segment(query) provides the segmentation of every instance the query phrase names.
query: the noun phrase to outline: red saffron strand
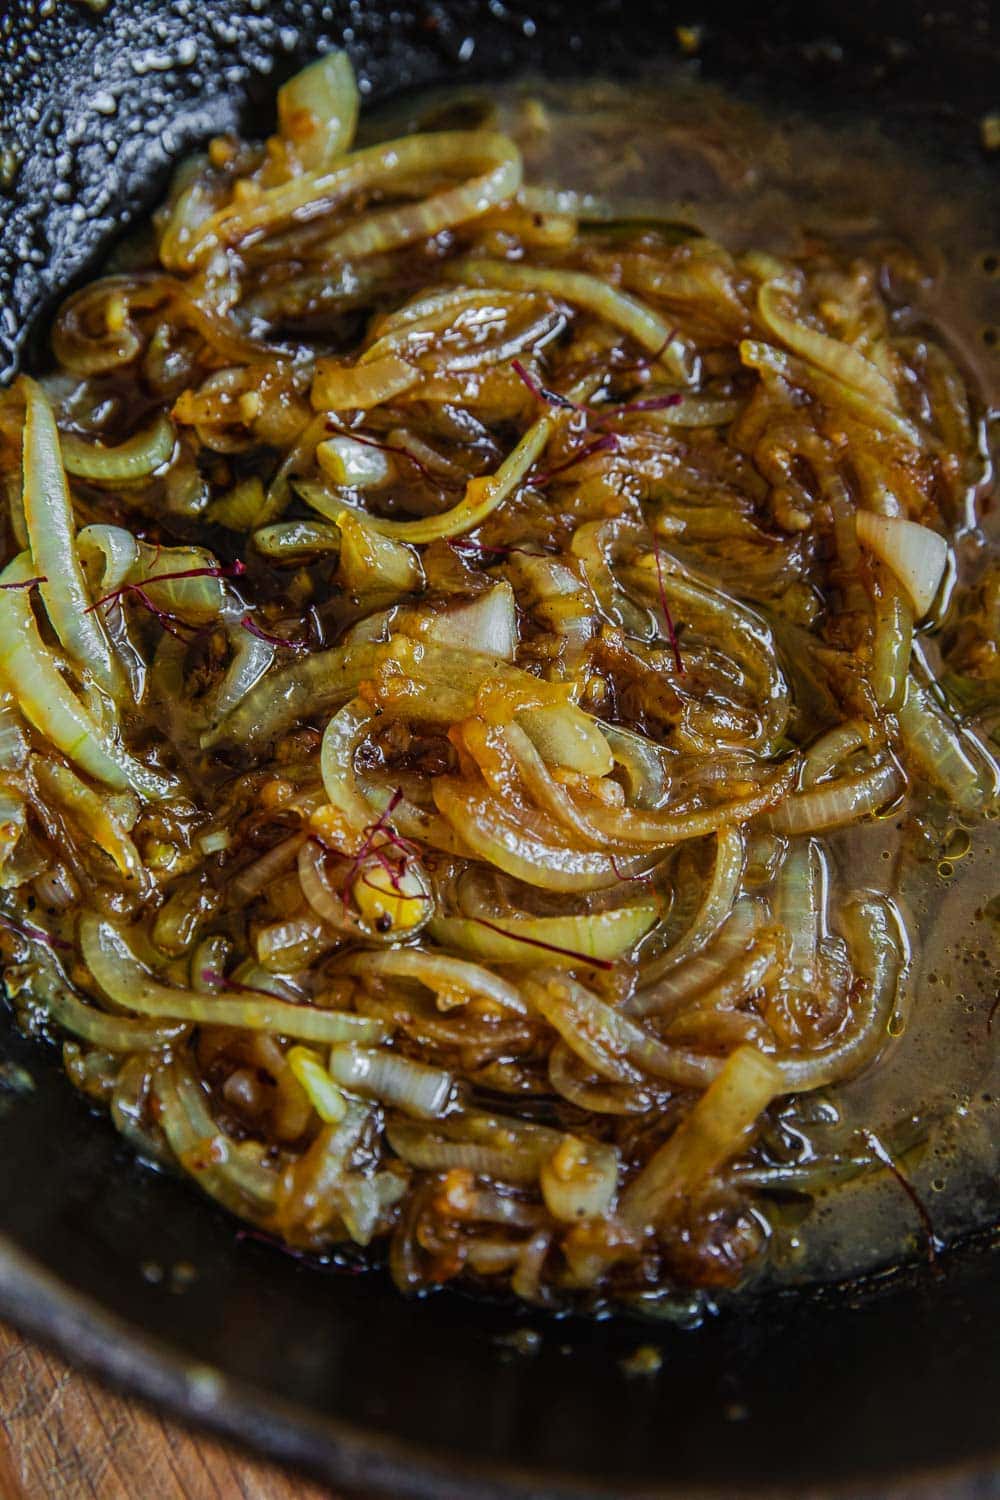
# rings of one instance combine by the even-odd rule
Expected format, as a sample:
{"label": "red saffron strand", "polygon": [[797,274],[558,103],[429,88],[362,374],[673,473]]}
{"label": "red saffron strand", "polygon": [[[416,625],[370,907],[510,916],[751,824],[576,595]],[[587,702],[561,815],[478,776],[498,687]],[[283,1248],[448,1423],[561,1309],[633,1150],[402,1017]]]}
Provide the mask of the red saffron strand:
{"label": "red saffron strand", "polygon": [[619,439],[614,433],[608,433],[590,443],[575,450],[564,460],[550,469],[533,477],[531,483],[537,486],[544,485],[557,475],[571,468],[598,452],[617,452],[619,445]]}
{"label": "red saffron strand", "polygon": [[419,460],[401,445],[381,441],[357,432],[345,431],[338,426],[330,429],[337,434],[379,451],[396,455],[410,463],[428,483],[436,485],[443,489],[465,488],[459,482],[434,474]]}
{"label": "red saffron strand", "polygon": [[519,359],[512,359],[511,367],[522,382],[535,397],[546,404],[565,410],[580,412],[590,416],[588,408],[575,403],[567,397],[537,382],[529,373]]}
{"label": "red saffron strand", "polygon": [[659,540],[653,531],[653,544],[657,575],[659,595],[667,630],[668,638],[673,652],[676,670],[679,675],[684,675],[684,668],[679,647],[677,635],[667,599],[663,577],[662,562]]}
{"label": "red saffron strand", "polygon": [[[369,828],[361,848],[353,858],[341,892],[342,903],[346,906],[349,900],[350,886],[362,862],[371,851],[373,843],[378,834],[386,829],[391,814],[403,799],[402,788],[396,787],[388,804],[379,817]],[[389,830],[389,837],[396,837],[394,830]]]}
{"label": "red saffron strand", "polygon": [[[498,561],[506,559],[514,549],[508,546],[498,546],[475,542],[465,537],[447,539],[447,545],[460,556],[464,554],[470,557],[474,555],[479,559],[485,559],[487,555]],[[486,566],[493,566],[495,563],[486,563]]]}
{"label": "red saffron strand", "polygon": [[5,926],[14,933],[31,941],[37,941],[53,949],[68,951],[72,949],[72,944],[28,923],[23,923],[16,921],[5,914],[0,913],[0,925]]}
{"label": "red saffron strand", "polygon": [[872,1154],[882,1165],[886,1167],[914,1205],[924,1232],[928,1263],[932,1266],[936,1266],[938,1251],[943,1248],[943,1243],[937,1236],[929,1213],[916,1189],[894,1160],[891,1154],[873,1131],[866,1129],[860,1132],[867,1143]]}
{"label": "red saffron strand", "polygon": [[106,605],[118,604],[124,596],[134,593],[151,612],[158,613],[157,608],[149,599],[145,591],[150,584],[204,577],[224,578],[242,576],[246,571],[246,565],[237,559],[231,565],[215,565],[150,575],[139,581],[123,584],[96,601],[84,612],[89,613]]}
{"label": "red saffron strand", "polygon": [[[415,893],[409,896],[403,894],[398,883],[393,883],[393,891],[404,900],[415,900],[422,903],[428,903],[432,898],[424,893]],[[384,897],[388,894],[383,887],[377,885],[365,875],[361,875],[360,880],[361,884],[373,891],[378,895]]]}
{"label": "red saffron strand", "polygon": [[614,962],[598,958],[538,939],[514,933],[499,925],[476,915],[469,920],[481,925],[502,936],[547,951],[571,958],[583,965],[609,971],[614,970]]}
{"label": "red saffron strand", "polygon": [[230,978],[212,969],[203,969],[200,976],[204,982],[216,985],[221,989],[229,991],[241,991],[260,995],[272,1000],[281,1000],[283,997],[261,987],[247,984]]}
{"label": "red saffron strand", "polygon": [[614,854],[609,853],[609,858],[616,875],[619,880],[628,881],[645,881],[650,879],[650,872],[643,872],[635,874],[629,874],[620,869],[616,858]]}
{"label": "red saffron strand", "polygon": [[659,361],[670,345],[678,335],[679,329],[675,327],[670,330],[664,341],[655,352],[643,355],[636,361],[632,363],[613,367],[616,373],[629,373],[635,371],[646,371],[655,363]]}
{"label": "red saffron strand", "polygon": [[654,411],[672,408],[682,403],[683,397],[678,393],[674,392],[666,395],[656,397],[640,398],[608,408],[595,414],[599,420],[611,419],[618,416],[638,411]]}
{"label": "red saffron strand", "polygon": [[12,582],[0,584],[0,589],[5,590],[11,590],[30,589],[34,587],[48,582],[47,576],[38,576],[30,579],[18,582]]}
{"label": "red saffron strand", "polygon": [[477,565],[489,567],[495,566],[495,562],[484,561],[487,555],[499,561],[514,555],[521,555],[534,557],[545,556],[557,556],[558,548],[551,546],[542,546],[540,553],[533,550],[529,547],[514,545],[494,545],[476,542],[468,538],[451,538],[445,543],[460,556],[467,555],[470,559],[475,555],[479,555]]}
{"label": "red saffron strand", "polygon": [[513,359],[510,365],[520,379],[537,399],[548,405],[582,414],[586,419],[599,425],[632,412],[665,410],[680,405],[684,397],[679,393],[675,392],[660,396],[640,398],[604,408],[596,408],[579,404],[535,380],[519,360]]}
{"label": "red saffron strand", "polygon": [[169,612],[161,609],[152,601],[142,585],[132,584],[122,587],[90,607],[86,612],[106,604],[110,607],[121,607],[122,597],[127,593],[133,594],[140,604],[156,619],[162,628],[179,639],[184,639],[184,630],[197,634],[198,628],[188,624]]}
{"label": "red saffron strand", "polygon": [[305,643],[276,635],[266,631],[255,622],[250,614],[245,614],[240,621],[241,627],[254,637],[274,646],[297,650],[304,649]]}

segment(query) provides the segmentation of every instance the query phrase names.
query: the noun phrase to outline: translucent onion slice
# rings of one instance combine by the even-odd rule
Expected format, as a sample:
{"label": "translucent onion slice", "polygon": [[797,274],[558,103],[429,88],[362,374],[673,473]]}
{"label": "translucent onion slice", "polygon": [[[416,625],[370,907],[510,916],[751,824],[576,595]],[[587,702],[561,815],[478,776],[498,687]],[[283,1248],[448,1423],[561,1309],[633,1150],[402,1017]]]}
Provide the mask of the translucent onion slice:
{"label": "translucent onion slice", "polygon": [[[916,767],[963,811],[973,813],[981,808],[997,788],[997,765],[981,743],[960,732],[927,688],[921,686],[911,677],[907,682],[905,700],[897,715],[906,761]],[[983,764],[978,768],[972,754],[974,745]]]}
{"label": "translucent onion slice", "polygon": [[80,703],[58,670],[51,653],[41,640],[26,590],[20,587],[34,577],[34,564],[27,553],[21,553],[0,575],[0,585],[13,584],[13,588],[0,588],[0,679],[4,679],[25,717],[40,734],[95,779],[117,788],[131,787],[146,798],[161,798],[173,791],[173,783],[129,756]]}
{"label": "translucent onion slice", "polygon": [[639,1086],[611,1083],[592,1074],[560,1037],[549,1052],[548,1067],[549,1080],[555,1092],[584,1111],[614,1115],[644,1114],[654,1107],[655,1095],[652,1089]]}
{"label": "translucent onion slice", "polygon": [[591,1140],[585,1141],[574,1135],[567,1135],[556,1149],[541,1165],[540,1184],[546,1206],[554,1217],[564,1223],[575,1223],[588,1218],[605,1216],[611,1208],[617,1190],[619,1167],[618,1153],[614,1147]]}
{"label": "translucent onion slice", "polygon": [[327,439],[316,446],[316,458],[326,477],[336,485],[352,487],[361,490],[381,487],[389,483],[393,475],[393,466],[389,456],[379,448],[344,435]]}
{"label": "translucent onion slice", "polygon": [[807,361],[848,385],[866,399],[891,411],[899,412],[899,400],[894,386],[872,363],[851,346],[818,331],[783,311],[782,305],[792,289],[780,280],[765,282],[758,291],[758,308],[764,325],[784,344]]}
{"label": "translucent onion slice", "polygon": [[927,527],[900,517],[878,515],[869,511],[859,511],[856,516],[857,536],[861,543],[881,559],[899,580],[907,592],[918,620],[930,610],[945,572],[949,549],[945,538]]}
{"label": "translucent onion slice", "polygon": [[347,53],[341,49],[333,49],[296,74],[279,89],[277,102],[279,130],[288,148],[306,172],[316,172],[327,168],[351,147],[356,129],[360,100],[353,67]]}
{"label": "translucent onion slice", "polygon": [[[553,417],[543,416],[529,428],[494,474],[468,481],[464,497],[457,505],[439,515],[411,521],[395,521],[366,516],[367,523],[382,535],[400,541],[417,544],[458,536],[479,526],[525,479],[529,471],[546,447],[555,425]],[[300,481],[294,486],[301,497],[317,511],[334,519],[343,511],[354,509],[345,499],[334,495],[323,486],[307,481]]]}
{"label": "translucent onion slice", "polygon": [[658,746],[644,736],[598,720],[597,725],[611,750],[614,762],[623,772],[630,805],[643,810],[652,810],[661,806],[668,791],[668,778],[663,755]]}
{"label": "translucent onion slice", "polygon": [[168,1022],[158,1025],[125,1017],[111,1016],[79,1000],[68,987],[62,988],[54,985],[46,995],[45,1006],[52,1020],[64,1030],[104,1050],[125,1053],[164,1049],[177,1043],[189,1030],[187,1022]]}
{"label": "translucent onion slice", "polygon": [[249,751],[259,751],[300,718],[321,713],[351,698],[362,681],[373,674],[381,658],[381,648],[367,641],[306,655],[276,672],[269,673],[217,727],[204,735],[202,742],[204,749],[223,741],[240,745]]}
{"label": "translucent onion slice", "polygon": [[740,1047],[731,1055],[706,1093],[630,1184],[622,1196],[621,1213],[627,1224],[641,1230],[660,1227],[678,1205],[745,1148],[757,1120],[775,1096],[785,1091],[781,1074],[773,1062],[751,1047]]}
{"label": "translucent onion slice", "polygon": [[206,732],[211,733],[214,727],[221,723],[263,678],[273,663],[276,652],[275,644],[246,629],[241,622],[232,622],[226,626],[226,634],[232,653],[225,675],[211,699],[210,716]]}
{"label": "translucent onion slice", "polygon": [[333,1081],[324,1065],[319,1054],[312,1049],[301,1046],[293,1046],[287,1054],[287,1062],[294,1076],[306,1093],[313,1107],[323,1122],[327,1124],[336,1124],[343,1120],[347,1113],[347,1101],[339,1088]]}
{"label": "translucent onion slice", "polygon": [[24,765],[29,753],[28,741],[11,693],[0,688],[0,770],[9,771],[18,769]]}
{"label": "translucent onion slice", "polygon": [[650,845],[663,848],[717,831],[730,825],[742,823],[785,805],[798,770],[798,764],[793,760],[757,789],[747,795],[689,812],[674,812],[668,807],[660,811],[643,812],[631,809],[609,809],[596,804],[587,807],[587,822],[600,839],[630,845]]}
{"label": "translucent onion slice", "polygon": [[914,610],[906,590],[890,569],[882,568],[879,593],[874,605],[874,637],[872,645],[872,659],[868,677],[876,702],[880,708],[890,712],[896,711],[903,702],[912,652],[914,617]]}
{"label": "translucent onion slice", "polygon": [[250,902],[278,875],[293,865],[306,837],[304,833],[294,833],[264,853],[231,877],[230,892],[235,901],[242,904]]}
{"label": "translucent onion slice", "polygon": [[251,531],[259,522],[265,507],[265,493],[261,478],[257,475],[251,475],[235,484],[221,495],[211,501],[204,514],[205,520],[237,532]]}
{"label": "translucent onion slice", "polygon": [[774,1045],[770,1027],[754,1015],[742,1012],[738,1008],[747,998],[759,992],[769,980],[780,978],[787,964],[788,939],[780,927],[770,927],[758,932],[751,949],[735,958],[712,984],[693,997],[693,1002],[677,1008],[672,1016],[657,1016],[669,1040],[684,1040],[716,1050],[735,1039],[766,1041],[768,1050]]}
{"label": "translucent onion slice", "polygon": [[572,684],[550,683],[495,656],[396,634],[384,646],[373,648],[379,670],[372,671],[374,699],[383,711],[404,719],[449,724],[468,718],[483,709],[493,721],[507,721],[523,710],[548,704],[564,704],[573,690]]}
{"label": "translucent onion slice", "polygon": [[560,1131],[516,1119],[468,1111],[439,1121],[430,1129],[405,1120],[389,1119],[386,1128],[386,1135],[393,1150],[408,1164],[425,1170],[442,1171],[460,1168],[497,1181],[529,1187],[537,1183],[542,1162],[561,1145],[563,1136]]}
{"label": "translucent onion slice", "polygon": [[320,412],[340,413],[353,410],[368,411],[401,395],[417,384],[421,377],[420,371],[396,355],[388,355],[370,364],[346,365],[334,360],[317,360],[310,396],[313,407]]}
{"label": "translucent onion slice", "polygon": [[79,942],[84,962],[103,992],[125,1011],[200,1024],[210,1024],[271,1032],[314,1042],[332,1044],[351,1039],[362,1041],[380,1039],[386,1032],[381,1021],[347,1012],[330,1011],[247,993],[244,998],[201,994],[161,984],[139,963],[123,934],[110,922],[86,911],[80,917]]}
{"label": "translucent onion slice", "polygon": [[504,363],[540,344],[561,327],[564,319],[547,298],[535,298],[519,293],[451,287],[418,295],[396,312],[380,318],[375,326],[377,337],[361,357],[362,364],[392,352],[413,361],[433,376],[477,370]]}
{"label": "translucent onion slice", "polygon": [[720,1058],[668,1045],[656,1039],[617,1008],[605,1002],[572,977],[558,970],[541,970],[523,982],[525,997],[551,1024],[577,1056],[597,1075],[616,1083],[638,1083],[646,1073],[681,1088],[703,1088],[714,1079],[722,1066]]}
{"label": "translucent onion slice", "polygon": [[159,1105],[158,1121],[179,1163],[197,1180],[200,1187],[231,1211],[255,1219],[273,1208],[277,1194],[278,1180],[276,1171],[264,1165],[269,1148],[262,1144],[247,1142],[240,1144],[226,1137],[210,1113],[206,1094],[187,1066],[178,1058],[172,1064],[158,1069],[153,1080],[153,1092]]}
{"label": "translucent onion slice", "polygon": [[332,1047],[329,1060],[329,1075],[343,1088],[397,1107],[416,1118],[425,1119],[437,1118],[446,1112],[455,1082],[450,1073],[409,1059],[392,1052],[344,1044]]}
{"label": "translucent onion slice", "polygon": [[468,603],[455,606],[429,617],[421,636],[451,648],[474,651],[512,662],[518,645],[518,634],[514,594],[509,582],[501,581]]}
{"label": "translucent onion slice", "polygon": [[124,684],[121,672],[97,612],[93,610],[76,543],[76,523],[62,460],[59,436],[51,403],[39,383],[25,377],[22,381],[26,401],[23,446],[23,506],[34,570],[44,578],[39,590],[57,636],[75,663],[90,672],[96,682],[113,697],[120,695]]}
{"label": "translucent onion slice", "polygon": [[97,523],[84,528],[76,535],[79,553],[96,597],[101,598],[121,587],[140,564],[139,544],[133,534],[122,527]]}
{"label": "translucent onion slice", "polygon": [[137,849],[127,830],[108,805],[109,799],[101,796],[83,782],[67,767],[41,756],[34,756],[32,764],[34,778],[46,799],[66,812],[114,863],[123,879],[140,887],[145,881],[146,873]]}
{"label": "translucent onion slice", "polygon": [[70,474],[100,484],[128,483],[149,477],[169,462],[174,452],[176,441],[175,429],[167,416],[161,414],[150,426],[141,430],[121,444],[111,447],[85,441],[72,435],[62,435],[61,442],[63,461]]}
{"label": "translucent onion slice", "polygon": [[339,553],[343,536],[340,526],[328,522],[296,519],[259,528],[253,534],[253,545],[263,555],[280,561],[284,559],[294,561],[327,552]]}
{"label": "translucent onion slice", "polygon": [[593,851],[568,848],[557,839],[554,827],[538,820],[531,829],[512,812],[484,790],[450,778],[437,777],[432,785],[436,806],[461,840],[474,854],[530,885],[556,891],[589,891],[617,885],[626,876],[644,872],[652,861],[641,856],[619,859]]}
{"label": "translucent onion slice", "polygon": [[792,793],[777,807],[766,815],[765,826],[774,832],[788,834],[811,833],[827,829],[851,825],[891,804],[904,791],[906,780],[898,765],[892,759],[882,759],[868,769]]}
{"label": "translucent onion slice", "polygon": [[138,560],[127,581],[140,585],[157,607],[192,625],[210,624],[228,610],[233,611],[239,606],[235,594],[225,578],[217,557],[206,548],[192,546],[162,547],[140,542]]}
{"label": "translucent onion slice", "polygon": [[806,975],[815,980],[813,971],[820,942],[826,931],[826,922],[828,870],[824,854],[818,841],[807,838],[794,842],[785,857],[777,883],[776,917],[784,926],[791,940],[790,961],[800,972],[800,982],[807,982]]}
{"label": "translucent onion slice", "polygon": [[532,292],[543,292],[580,307],[625,332],[649,352],[654,354],[675,377],[685,385],[693,384],[693,353],[682,337],[649,308],[631,296],[618,290],[599,277],[576,271],[485,259],[476,257],[449,262],[443,269],[448,279],[474,286],[494,286]]}
{"label": "translucent onion slice", "polygon": [[375,721],[369,705],[357,697],[339,710],[327,724],[321,744],[320,765],[325,791],[330,807],[336,811],[338,822],[343,824],[338,841],[338,847],[356,849],[362,843],[377,814],[360,789],[355,775],[354,757]]}
{"label": "translucent onion slice", "polygon": [[834,410],[843,409],[866,427],[872,427],[901,439],[918,450],[924,446],[924,437],[917,426],[892,408],[866,398],[851,385],[798,357],[759,340],[743,340],[739,346],[741,362],[747,367],[779,376],[791,385],[811,392]]}
{"label": "translucent onion slice", "polygon": [[747,950],[764,920],[760,902],[744,896],[738,899],[714,938],[704,941],[699,952],[693,949],[675,964],[669,964],[661,971],[658,963],[641,971],[641,987],[624,1004],[626,1013],[635,1017],[654,1015],[658,1017],[677,1013],[711,985],[717,983],[732,961]]}
{"label": "translucent onion slice", "polygon": [[703,623],[706,634],[721,637],[727,655],[745,673],[763,729],[758,747],[761,753],[773,754],[785,733],[791,708],[788,684],[783,673],[773,631],[754,609],[686,569],[676,559],[660,549],[645,556],[641,566],[618,567],[619,579],[662,616],[664,594],[673,610],[696,626]]}
{"label": "translucent onion slice", "polygon": [[693,920],[677,941],[662,955],[643,969],[643,986],[654,983],[675,965],[701,948],[714,937],[733,909],[739,892],[746,861],[745,837],[741,827],[736,825],[720,829],[716,837],[716,855],[712,875]]}
{"label": "translucent onion slice", "polygon": [[780,1051],[774,1059],[782,1074],[782,1092],[799,1092],[825,1087],[862,1072],[876,1057],[889,1040],[888,1027],[895,1012],[905,972],[905,941],[896,909],[884,897],[866,896],[845,906],[840,918],[847,940],[855,975],[851,1018],[842,1032],[831,1042],[810,1052]]}
{"label": "translucent onion slice", "polygon": [[612,750],[600,726],[573,704],[565,704],[526,710],[518,716],[518,722],[548,766],[565,768],[587,776],[606,776],[613,770],[614,762]]}
{"label": "translucent onion slice", "polygon": [[[528,1008],[514,985],[478,964],[416,948],[397,948],[375,953],[369,952],[352,955],[341,966],[341,971],[356,975],[413,980],[433,991],[445,1009],[472,999],[488,1000],[502,1010],[524,1015]],[[434,937],[434,922],[429,933]],[[447,942],[445,946],[463,946]]]}
{"label": "translucent onion slice", "polygon": [[535,965],[541,962],[567,967],[583,967],[589,958],[608,963],[629,954],[660,918],[660,903],[653,898],[625,907],[585,914],[556,917],[496,917],[487,922],[473,918],[440,917],[431,920],[428,930],[434,941],[448,948],[454,948],[490,962]]}
{"label": "translucent onion slice", "polygon": [[413,136],[367,152],[377,171],[387,172],[394,180],[404,168],[398,157],[404,153],[412,157],[414,172],[469,168],[476,174],[460,185],[442,189],[419,202],[373,211],[332,236],[325,244],[326,255],[343,260],[358,259],[431,238],[444,230],[473,219],[515,195],[521,183],[522,167],[519,151],[510,138],[488,132],[441,132],[427,137]]}
{"label": "translucent onion slice", "polygon": [[356,259],[430,237],[445,228],[477,216],[516,194],[521,182],[521,159],[516,147],[507,137],[487,132],[459,131],[414,135],[353,152],[334,167],[304,174],[258,194],[249,202],[237,199],[182,236],[168,223],[161,238],[161,253],[169,269],[191,270],[220,246],[250,246],[293,223],[300,225],[326,215],[351,196],[387,190],[430,172],[436,175],[470,169],[475,175],[460,186],[443,190],[420,203],[376,211],[329,238],[323,245],[328,258]]}
{"label": "translucent onion slice", "polygon": [[[0,789],[0,887],[16,887],[21,885],[25,877],[16,867],[8,868],[26,830],[27,824],[27,811],[24,799],[15,793]],[[68,899],[60,900],[58,904],[71,905],[75,893],[70,889],[66,894]],[[45,901],[41,887],[36,885],[36,889]],[[55,905],[53,900],[46,904]]]}
{"label": "translucent onion slice", "polygon": [[846,721],[823,734],[806,752],[802,765],[801,784],[803,788],[815,786],[835,771],[848,756],[865,747],[868,738],[864,725],[856,721]]}

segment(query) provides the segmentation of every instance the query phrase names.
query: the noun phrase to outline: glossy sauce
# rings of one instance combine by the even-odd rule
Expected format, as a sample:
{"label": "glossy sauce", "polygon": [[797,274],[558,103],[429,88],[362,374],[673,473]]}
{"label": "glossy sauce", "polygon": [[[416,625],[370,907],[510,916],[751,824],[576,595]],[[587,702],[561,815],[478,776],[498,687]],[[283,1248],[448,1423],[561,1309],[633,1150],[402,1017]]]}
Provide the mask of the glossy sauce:
{"label": "glossy sauce", "polygon": [[[713,87],[661,70],[649,85],[523,83],[476,94],[445,92],[368,116],[370,134],[490,113],[523,149],[527,182],[591,195],[616,215],[676,220],[695,226],[728,249],[794,254],[819,241],[882,265],[882,289],[897,312],[897,332],[933,331],[967,379],[981,428],[982,470],[970,485],[949,621],[963,589],[979,577],[1000,545],[1000,501],[994,483],[1000,432],[1000,291],[995,184],[986,160],[957,169],[925,151],[891,142],[873,121],[818,121],[745,103]],[[811,1152],[871,1160],[870,1130],[911,1182],[941,1243],[995,1223],[1000,1215],[1000,1013],[989,1023],[1000,989],[1000,838],[995,820],[964,828],[953,812],[918,821],[904,804],[880,820],[827,837],[847,886],[891,895],[903,914],[912,949],[904,1009],[877,1064],[858,1079],[787,1107],[787,1145],[808,1161]],[[890,1171],[868,1169],[817,1194],[766,1202],[774,1238],[760,1278],[785,1284],[854,1277],[930,1252],[927,1229],[914,1202]],[[937,636],[924,634],[921,644],[936,664]],[[989,722],[1000,738],[999,701]]]}

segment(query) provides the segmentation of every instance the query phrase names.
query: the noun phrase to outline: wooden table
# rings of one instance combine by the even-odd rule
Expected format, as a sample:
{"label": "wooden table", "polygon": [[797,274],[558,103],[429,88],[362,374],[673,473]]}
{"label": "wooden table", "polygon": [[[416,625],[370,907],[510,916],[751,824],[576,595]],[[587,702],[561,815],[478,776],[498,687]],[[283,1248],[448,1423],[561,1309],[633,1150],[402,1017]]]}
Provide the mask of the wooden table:
{"label": "wooden table", "polygon": [[213,1439],[197,1436],[133,1401],[118,1396],[0,1324],[0,1500],[337,1500],[325,1489],[250,1458]]}

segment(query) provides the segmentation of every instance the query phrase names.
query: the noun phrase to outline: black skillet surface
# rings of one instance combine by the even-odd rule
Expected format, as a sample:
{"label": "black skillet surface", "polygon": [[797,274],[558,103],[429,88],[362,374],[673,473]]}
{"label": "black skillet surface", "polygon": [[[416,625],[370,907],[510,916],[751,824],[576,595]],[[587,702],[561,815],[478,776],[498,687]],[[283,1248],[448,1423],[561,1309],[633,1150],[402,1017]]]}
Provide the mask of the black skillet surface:
{"label": "black skillet surface", "polygon": [[[432,1500],[764,1494],[1000,1496],[1000,1277],[988,1246],[952,1253],[940,1278],[924,1273],[819,1298],[772,1296],[716,1318],[696,1332],[528,1316],[449,1293],[404,1303],[378,1274],[321,1273],[234,1233],[233,1223],[185,1185],[137,1167],[106,1121],[95,1117],[62,1077],[56,1052],[19,1038],[0,1014],[0,1313],[130,1388],[352,1489]],[[826,111],[864,109],[960,165],[979,150],[978,118],[995,107],[1000,51],[988,0],[935,13],[918,4],[642,4],[627,0],[527,5],[500,0],[400,0],[399,9],[369,1],[113,0],[103,13],[68,0],[0,0],[0,181],[0,298],[0,377],[10,376],[55,292],[99,266],[109,238],[161,192],[169,161],[212,132],[239,121],[263,134],[275,85],[319,47],[346,41],[376,95],[431,80],[484,77],[526,66],[572,73],[620,71],[674,45],[674,25],[706,22],[701,63],[709,77]],[[617,1361],[647,1341],[663,1350],[657,1379],[626,1379]],[[535,1353],[515,1355],[503,1341],[519,1325],[542,1335]]]}

